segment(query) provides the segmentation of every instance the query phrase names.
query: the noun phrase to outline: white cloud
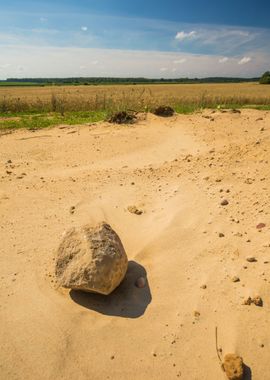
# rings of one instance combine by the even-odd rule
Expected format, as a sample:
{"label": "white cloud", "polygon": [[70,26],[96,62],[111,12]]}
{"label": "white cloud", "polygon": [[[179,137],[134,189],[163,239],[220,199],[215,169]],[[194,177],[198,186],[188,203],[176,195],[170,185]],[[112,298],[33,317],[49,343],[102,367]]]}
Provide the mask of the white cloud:
{"label": "white cloud", "polygon": [[187,32],[181,31],[176,34],[175,39],[181,41],[188,39],[192,39],[196,37],[197,37],[197,32],[195,31]]}
{"label": "white cloud", "polygon": [[[85,76],[101,76],[132,77],[163,78],[186,77],[232,76],[243,77],[255,77],[259,76],[269,68],[270,53],[257,53],[251,51],[245,56],[250,57],[257,56],[247,65],[243,66],[238,64],[241,57],[230,57],[229,61],[224,65],[217,64],[220,55],[212,55],[184,54],[187,61],[177,66],[173,62],[179,60],[179,52],[169,52],[110,49],[80,48],[70,47],[54,47],[19,45],[1,46],[0,66],[10,64],[0,71],[0,79],[15,77],[71,77],[84,75]],[[16,66],[20,65],[24,70],[23,72]],[[94,60],[100,62],[97,64],[91,64]]]}
{"label": "white cloud", "polygon": [[224,57],[219,59],[219,63],[224,63],[228,62],[229,58],[228,57]]}
{"label": "white cloud", "polygon": [[10,67],[12,65],[10,63],[6,63],[4,64],[0,64],[0,70],[4,70]]}
{"label": "white cloud", "polygon": [[86,32],[88,29],[88,27],[86,26],[82,26],[81,29],[82,31]]}
{"label": "white cloud", "polygon": [[97,60],[95,60],[90,63],[93,65],[98,65],[99,63],[99,61]]}
{"label": "white cloud", "polygon": [[174,60],[173,63],[176,64],[181,64],[186,62],[186,58],[180,58],[182,59]]}
{"label": "white cloud", "polygon": [[250,57],[244,57],[239,61],[238,62],[239,65],[243,65],[248,63],[252,60],[251,59]]}

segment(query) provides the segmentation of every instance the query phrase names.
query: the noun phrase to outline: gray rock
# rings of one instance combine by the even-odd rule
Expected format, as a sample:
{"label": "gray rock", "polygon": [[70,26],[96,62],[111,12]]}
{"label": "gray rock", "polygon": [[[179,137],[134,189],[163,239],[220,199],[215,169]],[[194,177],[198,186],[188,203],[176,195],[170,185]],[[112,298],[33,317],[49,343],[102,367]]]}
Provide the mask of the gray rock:
{"label": "gray rock", "polygon": [[56,275],[59,285],[66,288],[80,290],[108,295],[119,285],[125,276],[127,270],[128,262],[126,253],[120,239],[114,230],[105,222],[101,222],[95,226],[90,225],[86,225],[79,228],[73,228],[66,232],[60,245],[57,252],[56,267]]}

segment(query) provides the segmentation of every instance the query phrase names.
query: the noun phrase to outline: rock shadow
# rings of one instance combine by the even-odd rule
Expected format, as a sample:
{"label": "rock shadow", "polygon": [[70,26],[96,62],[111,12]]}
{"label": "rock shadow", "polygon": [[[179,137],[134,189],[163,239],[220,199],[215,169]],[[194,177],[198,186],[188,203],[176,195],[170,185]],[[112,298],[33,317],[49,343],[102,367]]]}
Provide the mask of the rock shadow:
{"label": "rock shadow", "polygon": [[251,367],[248,367],[245,363],[244,365],[244,380],[252,380],[252,372],[250,368]]}
{"label": "rock shadow", "polygon": [[[75,290],[70,290],[70,296],[74,302],[88,309],[93,310],[102,314],[110,316],[117,316],[127,318],[137,318],[143,315],[152,298],[147,278],[147,273],[143,266],[133,261],[129,261],[126,276],[120,285],[108,296]],[[135,285],[135,281],[140,277],[146,277],[146,284],[144,288],[137,288]]]}

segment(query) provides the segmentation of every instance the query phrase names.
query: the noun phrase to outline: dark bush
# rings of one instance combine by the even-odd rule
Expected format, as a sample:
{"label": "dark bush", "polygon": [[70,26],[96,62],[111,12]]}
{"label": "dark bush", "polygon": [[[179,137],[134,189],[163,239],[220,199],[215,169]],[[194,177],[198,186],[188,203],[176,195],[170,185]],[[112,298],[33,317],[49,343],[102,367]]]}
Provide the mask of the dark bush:
{"label": "dark bush", "polygon": [[126,112],[127,111],[123,111],[116,113],[111,116],[109,120],[110,123],[123,124],[130,124],[135,122],[137,118],[135,114]]}
{"label": "dark bush", "polygon": [[174,115],[174,111],[171,107],[167,106],[160,106],[154,110],[153,113],[158,116],[167,117],[173,116]]}
{"label": "dark bush", "polygon": [[264,73],[260,79],[260,84],[270,84],[270,71],[268,71]]}

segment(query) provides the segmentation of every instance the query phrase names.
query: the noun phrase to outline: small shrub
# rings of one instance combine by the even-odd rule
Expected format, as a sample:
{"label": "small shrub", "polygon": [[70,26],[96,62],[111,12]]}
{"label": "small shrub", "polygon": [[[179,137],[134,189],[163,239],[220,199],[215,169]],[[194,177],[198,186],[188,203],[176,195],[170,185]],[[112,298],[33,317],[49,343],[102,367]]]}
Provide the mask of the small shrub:
{"label": "small shrub", "polygon": [[155,115],[165,117],[169,117],[174,115],[174,109],[169,106],[160,106],[156,108],[153,112]]}
{"label": "small shrub", "polygon": [[121,111],[112,115],[109,119],[110,124],[111,123],[122,124],[130,124],[135,122],[137,118],[134,113],[129,113],[125,111]]}

